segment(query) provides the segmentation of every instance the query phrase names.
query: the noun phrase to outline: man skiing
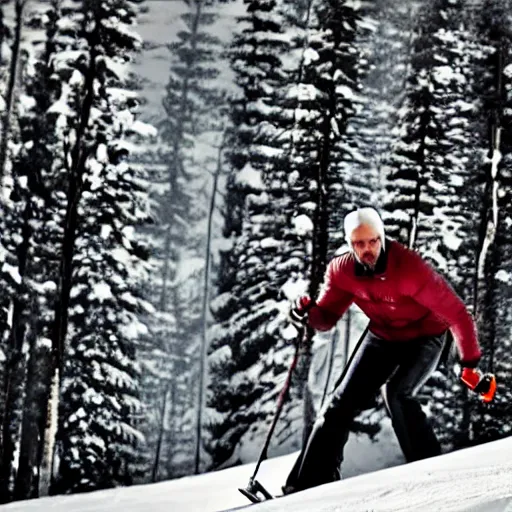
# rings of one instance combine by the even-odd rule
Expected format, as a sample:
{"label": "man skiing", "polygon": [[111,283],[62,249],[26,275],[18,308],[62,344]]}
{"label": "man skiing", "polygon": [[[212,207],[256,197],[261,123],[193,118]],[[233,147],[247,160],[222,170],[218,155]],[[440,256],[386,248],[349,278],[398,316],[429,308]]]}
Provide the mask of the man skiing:
{"label": "man skiing", "polygon": [[492,399],[496,383],[476,370],[481,355],[474,321],[461,300],[447,282],[415,252],[393,240],[385,238],[384,224],[374,208],[363,208],[348,214],[344,221],[345,236],[351,251],[332,259],[327,268],[323,287],[316,302],[306,296],[299,299],[289,315],[295,324],[308,324],[314,329],[327,330],[333,327],[353,302],[369,317],[369,328],[357,351],[347,366],[329,402],[323,407],[308,439],[283,488],[286,494],[340,479],[339,470],[352,421],[381,388],[394,430],[406,460],[410,462],[441,454],[440,445],[416,397],[419,390],[436,368],[442,353],[446,331],[450,329],[460,355],[463,382],[488,400]]}

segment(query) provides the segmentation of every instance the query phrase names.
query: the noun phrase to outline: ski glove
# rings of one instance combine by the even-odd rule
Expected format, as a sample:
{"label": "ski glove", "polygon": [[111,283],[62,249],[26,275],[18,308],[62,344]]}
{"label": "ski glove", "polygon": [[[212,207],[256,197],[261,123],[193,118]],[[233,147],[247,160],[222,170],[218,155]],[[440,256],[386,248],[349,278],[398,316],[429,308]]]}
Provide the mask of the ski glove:
{"label": "ski glove", "polygon": [[491,402],[494,396],[496,389],[496,379],[494,375],[490,373],[483,374],[483,373],[475,368],[463,367],[461,374],[461,381],[468,386],[471,390],[480,395],[480,396],[485,403]]}
{"label": "ski glove", "polygon": [[314,306],[314,301],[310,297],[306,296],[302,296],[297,299],[292,307],[289,312],[289,319],[292,324],[296,327],[300,329],[306,325],[308,320],[308,312],[310,308]]}

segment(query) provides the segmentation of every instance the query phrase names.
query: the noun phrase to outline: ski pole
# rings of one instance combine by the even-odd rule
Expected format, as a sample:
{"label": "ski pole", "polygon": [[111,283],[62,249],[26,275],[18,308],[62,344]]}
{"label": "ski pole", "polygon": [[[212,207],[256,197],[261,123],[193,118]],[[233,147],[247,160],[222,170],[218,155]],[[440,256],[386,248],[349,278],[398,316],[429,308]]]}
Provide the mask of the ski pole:
{"label": "ski pole", "polygon": [[363,342],[369,330],[369,323],[368,323],[359,338],[354,348],[351,353],[350,357],[345,365],[341,374],[335,383],[332,392],[340,385],[348,370],[355,356]]}
{"label": "ski pole", "polygon": [[[284,385],[278,397],[276,411],[271,425],[267,434],[265,442],[260,454],[253,474],[250,478],[247,487],[243,488],[238,488],[240,492],[251,501],[256,503],[262,500],[258,497],[258,493],[263,495],[264,499],[272,499],[273,497],[266,489],[265,487],[256,480],[256,476],[263,461],[267,459],[267,453],[271,438],[282,410],[289,389],[291,384],[291,378],[298,361],[300,352],[300,347],[301,343],[297,340],[294,356],[290,365]],[[304,327],[303,339],[306,335],[307,329],[308,328]]]}
{"label": "ski pole", "polygon": [[[296,343],[295,353],[289,368],[285,382],[277,400],[276,411],[272,423],[270,427],[263,447],[261,451],[253,474],[250,480],[254,480],[259,470],[259,468],[262,462],[267,459],[267,453],[271,438],[283,408],[291,383],[292,374],[297,365],[299,357],[301,342]],[[304,326],[304,331],[307,329]],[[305,336],[305,332],[304,332],[303,337]]]}
{"label": "ski pole", "polygon": [[[297,336],[294,356],[290,365],[283,387],[280,392],[277,401],[275,414],[256,464],[255,469],[246,488],[239,488],[239,491],[250,500],[255,503],[262,500],[256,495],[259,493],[263,495],[265,499],[271,499],[274,497],[256,480],[256,476],[263,461],[267,459],[268,453],[268,448],[270,444],[271,438],[281,414],[291,383],[292,375],[297,365],[300,354],[300,348],[307,337],[307,325],[302,325],[302,332]],[[312,301],[304,310],[305,314],[316,304]]]}

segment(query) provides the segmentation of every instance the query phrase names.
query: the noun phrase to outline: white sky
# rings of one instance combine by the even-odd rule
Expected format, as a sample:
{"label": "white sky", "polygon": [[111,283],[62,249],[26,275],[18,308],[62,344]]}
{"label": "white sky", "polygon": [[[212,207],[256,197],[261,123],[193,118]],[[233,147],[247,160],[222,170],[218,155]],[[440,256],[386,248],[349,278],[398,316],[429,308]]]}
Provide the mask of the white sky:
{"label": "white sky", "polygon": [[[426,460],[347,478],[340,482],[329,484],[278,499],[250,506],[250,512],[409,512],[417,511],[432,512],[512,512],[512,437]],[[237,488],[246,486],[254,468],[254,463],[197,476],[192,476],[156,484],[109,490],[77,495],[52,497],[8,504],[0,507],[4,512],[217,512],[249,504],[248,500],[238,492]],[[270,491],[277,493],[295,459],[296,453],[263,462],[257,477]]]}

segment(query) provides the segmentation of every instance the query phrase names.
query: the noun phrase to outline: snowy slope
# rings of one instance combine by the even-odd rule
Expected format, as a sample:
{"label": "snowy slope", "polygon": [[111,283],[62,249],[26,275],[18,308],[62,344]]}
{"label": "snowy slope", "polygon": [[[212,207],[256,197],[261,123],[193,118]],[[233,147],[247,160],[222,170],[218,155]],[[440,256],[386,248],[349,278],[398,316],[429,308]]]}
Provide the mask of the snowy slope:
{"label": "snowy slope", "polygon": [[[252,506],[250,512],[402,512],[422,511],[429,512],[512,512],[512,437],[506,439],[422,461],[354,477],[275,500]],[[88,494],[47,498],[9,504],[2,507],[2,512],[143,512],[215,512],[246,505],[248,501],[235,489],[245,486],[254,469],[254,463],[194,477],[188,477],[164,483],[103,491]],[[258,477],[270,490],[277,491],[294,461],[295,455],[289,455],[264,462]]]}

